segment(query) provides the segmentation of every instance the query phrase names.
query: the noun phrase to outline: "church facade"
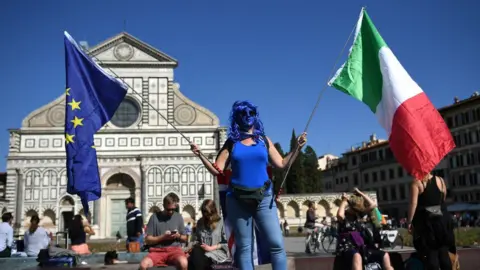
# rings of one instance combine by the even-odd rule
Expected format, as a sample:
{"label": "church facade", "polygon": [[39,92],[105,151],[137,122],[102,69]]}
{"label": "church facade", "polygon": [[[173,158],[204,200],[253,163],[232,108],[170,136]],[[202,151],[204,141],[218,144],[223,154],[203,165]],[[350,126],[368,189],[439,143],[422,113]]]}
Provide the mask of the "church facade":
{"label": "church facade", "polygon": [[[206,199],[214,199],[215,181],[198,159],[191,153],[189,144],[169,123],[173,124],[193,142],[200,146],[204,153],[213,157],[225,140],[225,129],[219,127],[219,118],[210,111],[189,99],[181,93],[180,88],[174,77],[174,70],[178,64],[177,60],[126,33],[122,33],[91,48],[85,48],[92,57],[109,73],[122,79],[130,86],[127,96],[109,123],[103,127],[95,137],[102,188],[102,198],[90,204],[92,220],[98,238],[114,237],[117,231],[125,232],[125,211],[124,199],[134,197],[137,205],[148,219],[148,214],[162,208],[162,200],[168,194],[173,194],[178,198],[180,211],[186,220],[198,218],[200,204]],[[14,213],[20,234],[28,225],[30,216],[39,214],[43,226],[54,232],[64,230],[74,215],[84,213],[78,197],[67,194],[66,183],[64,139],[65,95],[61,95],[54,101],[32,112],[24,119],[20,128],[10,130],[10,145],[7,163],[6,204],[4,209]]]}

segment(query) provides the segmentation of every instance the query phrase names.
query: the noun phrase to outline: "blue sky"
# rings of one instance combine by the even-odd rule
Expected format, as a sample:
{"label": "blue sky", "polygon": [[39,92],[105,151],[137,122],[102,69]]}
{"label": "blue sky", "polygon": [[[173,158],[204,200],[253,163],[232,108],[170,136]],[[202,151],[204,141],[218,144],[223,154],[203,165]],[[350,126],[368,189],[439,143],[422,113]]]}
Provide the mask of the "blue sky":
{"label": "blue sky", "polygon": [[[0,156],[7,157],[9,141],[7,129],[20,127],[22,119],[35,109],[53,100],[62,93],[65,85],[63,31],[67,30],[76,40],[87,40],[91,46],[121,32],[126,20],[126,31],[179,60],[175,75],[185,95],[219,115],[222,124],[226,124],[231,104],[238,99],[249,99],[258,105],[268,135],[287,149],[292,129],[303,130],[316,98],[326,81],[337,57],[357,19],[361,6],[366,5],[369,14],[384,38],[404,66],[437,106],[452,104],[454,95],[464,99],[480,88],[480,55],[479,51],[480,1],[459,0],[399,1],[331,1],[305,0],[181,1],[165,1],[86,0],[78,1],[48,0],[41,1],[5,0],[0,9],[0,37],[2,97],[0,101]],[[329,87],[324,95],[309,130],[309,142],[319,154],[330,153],[340,154],[352,145],[360,143],[373,132],[382,138],[386,136],[373,115],[363,104]],[[0,170],[5,169],[5,158],[0,163]]]}

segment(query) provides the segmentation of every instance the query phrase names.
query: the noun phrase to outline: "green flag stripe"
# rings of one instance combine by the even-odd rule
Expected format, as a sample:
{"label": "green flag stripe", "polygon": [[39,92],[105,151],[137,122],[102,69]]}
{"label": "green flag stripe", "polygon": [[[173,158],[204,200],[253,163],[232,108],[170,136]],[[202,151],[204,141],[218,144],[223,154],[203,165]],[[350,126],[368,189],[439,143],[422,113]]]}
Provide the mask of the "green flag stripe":
{"label": "green flag stripe", "polygon": [[366,104],[372,112],[376,113],[377,107],[382,98],[382,87],[383,81],[378,54],[381,48],[387,45],[372,22],[366,11],[363,10],[361,21],[356,27],[360,27],[350,53],[348,59],[336,77],[332,81],[331,85],[337,89],[347,94],[352,96]]}

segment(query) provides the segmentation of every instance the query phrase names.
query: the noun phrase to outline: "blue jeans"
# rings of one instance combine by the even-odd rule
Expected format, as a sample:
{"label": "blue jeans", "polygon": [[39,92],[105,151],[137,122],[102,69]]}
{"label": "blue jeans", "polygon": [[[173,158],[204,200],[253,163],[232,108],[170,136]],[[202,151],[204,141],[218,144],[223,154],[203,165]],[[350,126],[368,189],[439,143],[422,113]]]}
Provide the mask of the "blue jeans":
{"label": "blue jeans", "polygon": [[244,202],[233,197],[233,194],[229,193],[226,198],[227,218],[233,229],[236,247],[235,249],[234,260],[237,266],[241,270],[253,270],[254,268],[252,249],[253,245],[253,227],[252,221],[254,221],[259,230],[260,237],[265,243],[269,250],[273,270],[287,270],[287,260],[284,248],[284,242],[281,230],[280,230],[276,204],[274,201],[271,208],[272,195],[268,195],[261,201],[256,209],[250,206],[246,206]]}

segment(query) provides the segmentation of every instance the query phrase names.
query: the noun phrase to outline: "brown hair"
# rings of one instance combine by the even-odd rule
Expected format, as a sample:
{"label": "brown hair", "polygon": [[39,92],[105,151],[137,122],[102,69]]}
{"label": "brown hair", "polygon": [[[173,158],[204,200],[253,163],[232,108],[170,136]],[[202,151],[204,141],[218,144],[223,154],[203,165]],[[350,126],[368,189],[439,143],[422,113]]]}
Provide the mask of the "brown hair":
{"label": "brown hair", "polygon": [[366,203],[363,197],[361,197],[363,196],[353,195],[348,199],[348,203],[351,208],[356,212],[366,214]]}
{"label": "brown hair", "polygon": [[217,224],[221,219],[218,213],[218,211],[215,204],[213,200],[209,199],[208,199],[203,202],[201,207],[202,215],[202,220],[205,226],[213,230],[216,228]]}
{"label": "brown hair", "polygon": [[168,195],[164,197],[163,202],[164,205],[168,205],[177,203],[177,200],[175,196],[171,194],[168,194]]}
{"label": "brown hair", "polygon": [[39,216],[37,215],[33,215],[30,220],[30,223],[33,223],[34,222],[38,224],[40,221]]}

